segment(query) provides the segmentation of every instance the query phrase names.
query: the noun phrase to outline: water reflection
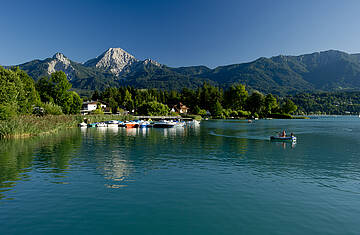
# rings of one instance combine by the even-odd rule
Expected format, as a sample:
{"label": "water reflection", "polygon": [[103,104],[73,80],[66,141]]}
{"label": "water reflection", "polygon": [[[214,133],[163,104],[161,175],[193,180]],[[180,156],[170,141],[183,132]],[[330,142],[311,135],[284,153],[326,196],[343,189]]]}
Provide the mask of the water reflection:
{"label": "water reflection", "polygon": [[47,174],[55,182],[64,181],[58,178],[64,177],[71,164],[70,163],[71,159],[75,156],[79,148],[81,140],[78,134],[73,135],[78,131],[68,131],[65,133],[58,134],[55,136],[50,136],[26,139],[12,140],[4,140],[0,141],[0,199],[5,197],[2,193],[11,190],[16,185],[16,181],[29,179],[34,171]]}

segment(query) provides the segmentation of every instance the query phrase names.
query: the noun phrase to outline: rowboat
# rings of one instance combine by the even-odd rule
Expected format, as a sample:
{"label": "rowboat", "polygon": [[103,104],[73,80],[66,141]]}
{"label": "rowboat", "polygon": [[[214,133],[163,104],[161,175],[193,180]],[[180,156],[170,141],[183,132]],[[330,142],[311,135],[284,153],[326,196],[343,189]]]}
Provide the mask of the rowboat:
{"label": "rowboat", "polygon": [[296,137],[294,136],[283,137],[275,136],[271,136],[270,139],[272,141],[283,141],[292,142],[296,142]]}

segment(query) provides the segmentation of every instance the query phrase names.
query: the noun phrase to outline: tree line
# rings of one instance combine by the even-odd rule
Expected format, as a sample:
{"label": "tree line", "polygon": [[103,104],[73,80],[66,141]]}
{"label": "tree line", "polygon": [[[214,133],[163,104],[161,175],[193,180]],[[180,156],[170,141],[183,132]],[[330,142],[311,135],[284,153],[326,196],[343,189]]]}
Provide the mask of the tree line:
{"label": "tree line", "polygon": [[35,113],[43,115],[46,114],[78,114],[82,105],[82,100],[76,92],[70,90],[71,86],[64,72],[60,71],[52,73],[49,77],[41,77],[37,83],[25,72],[16,67],[6,69],[0,66],[0,120],[4,120],[12,118],[18,115]]}
{"label": "tree line", "polygon": [[110,87],[101,92],[95,91],[90,99],[95,100],[102,100],[110,106],[113,113],[115,113],[122,109],[130,111],[134,110],[136,114],[166,115],[173,106],[181,102],[189,108],[190,113],[203,116],[210,115],[217,118],[240,117],[269,117],[272,115],[287,115],[297,111],[297,106],[289,99],[281,99],[271,94],[263,94],[256,91],[249,94],[244,85],[240,84],[235,84],[228,89],[224,90],[216,86],[205,83],[202,86],[196,89],[183,88],[180,92],[173,90],[169,91],[156,89],[138,89],[128,86],[118,88]]}
{"label": "tree line", "polygon": [[347,92],[331,92],[309,93],[301,93],[290,96],[287,97],[292,100],[298,107],[298,114],[331,114],[335,115],[354,114],[360,114],[360,92]]}

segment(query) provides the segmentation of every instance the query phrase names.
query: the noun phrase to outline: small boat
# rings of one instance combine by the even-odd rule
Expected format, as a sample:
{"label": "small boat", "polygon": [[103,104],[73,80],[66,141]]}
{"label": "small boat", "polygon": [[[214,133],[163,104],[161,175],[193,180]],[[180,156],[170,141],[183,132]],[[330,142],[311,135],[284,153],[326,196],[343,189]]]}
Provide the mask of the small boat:
{"label": "small boat", "polygon": [[140,125],[136,122],[126,122],[124,123],[126,128],[135,128],[139,126]]}
{"label": "small boat", "polygon": [[119,121],[115,120],[111,120],[111,121],[104,122],[106,123],[108,127],[118,127],[119,125]]}
{"label": "small boat", "polygon": [[145,128],[150,127],[150,122],[146,121],[143,121],[139,123],[139,127],[141,128]]}
{"label": "small boat", "polygon": [[176,126],[177,124],[175,122],[171,121],[164,120],[160,120],[160,121],[154,123],[153,127],[156,128],[171,128]]}
{"label": "small boat", "polygon": [[285,141],[296,142],[296,137],[294,136],[281,137],[277,136],[271,136],[270,139],[272,141]]}
{"label": "small boat", "polygon": [[80,127],[87,127],[87,124],[84,122],[82,122],[77,125]]}
{"label": "small boat", "polygon": [[96,124],[98,123],[90,123],[86,125],[89,127],[96,127]]}
{"label": "small boat", "polygon": [[107,124],[103,122],[99,122],[101,123],[97,123],[96,126],[97,127],[107,127]]}

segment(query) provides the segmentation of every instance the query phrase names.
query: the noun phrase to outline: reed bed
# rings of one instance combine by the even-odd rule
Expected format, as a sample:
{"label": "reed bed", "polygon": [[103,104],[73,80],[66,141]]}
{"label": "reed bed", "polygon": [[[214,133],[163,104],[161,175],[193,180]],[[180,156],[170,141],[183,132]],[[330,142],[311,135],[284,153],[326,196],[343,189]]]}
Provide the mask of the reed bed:
{"label": "reed bed", "polygon": [[112,120],[128,120],[132,118],[131,116],[109,115],[90,115],[86,116],[76,115],[48,115],[44,116],[26,115],[21,115],[8,120],[0,121],[0,138],[21,138],[26,137],[43,135],[56,132],[62,129],[75,127],[86,118],[91,122],[98,122]]}

